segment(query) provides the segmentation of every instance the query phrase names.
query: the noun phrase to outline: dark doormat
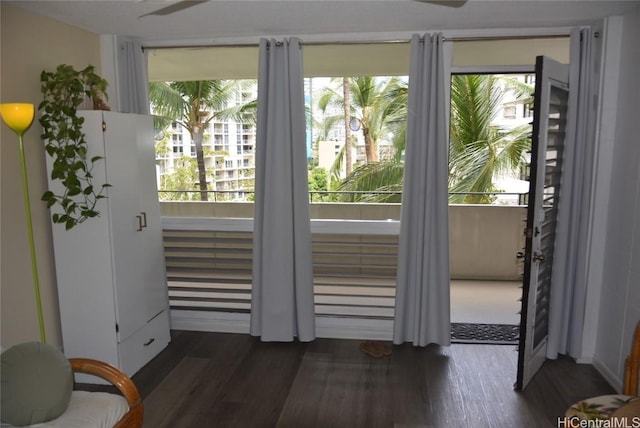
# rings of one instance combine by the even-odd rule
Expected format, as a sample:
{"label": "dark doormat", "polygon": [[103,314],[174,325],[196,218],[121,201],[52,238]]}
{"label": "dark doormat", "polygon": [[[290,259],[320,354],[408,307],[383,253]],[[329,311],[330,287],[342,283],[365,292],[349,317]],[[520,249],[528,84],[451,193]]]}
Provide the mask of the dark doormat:
{"label": "dark doormat", "polygon": [[519,326],[515,325],[495,324],[451,323],[451,343],[458,343],[485,344],[502,344],[509,345],[518,343],[519,333]]}

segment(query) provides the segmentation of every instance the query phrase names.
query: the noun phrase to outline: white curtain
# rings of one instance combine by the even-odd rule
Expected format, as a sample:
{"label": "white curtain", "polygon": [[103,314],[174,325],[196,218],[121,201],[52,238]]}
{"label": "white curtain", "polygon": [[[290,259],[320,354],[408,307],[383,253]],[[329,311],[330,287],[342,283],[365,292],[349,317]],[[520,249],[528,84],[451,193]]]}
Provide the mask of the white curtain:
{"label": "white curtain", "polygon": [[255,209],[253,255],[253,279],[251,321],[251,335],[260,336],[262,341],[292,341],[296,335],[301,342],[315,339],[315,324],[311,240],[307,172],[306,139],[301,47],[298,38],[281,41],[261,39],[259,48],[258,113],[256,151]]}
{"label": "white curtain", "polygon": [[412,36],[408,104],[407,133],[399,247],[393,343],[398,344],[410,341],[416,346],[425,346],[431,343],[450,345],[450,288],[449,259],[448,207],[448,125],[450,74],[442,34],[433,34],[421,38],[417,35]]}
{"label": "white curtain", "polygon": [[119,111],[127,113],[150,114],[149,99],[149,88],[148,75],[147,56],[142,46],[138,41],[126,38],[117,37],[117,84]]}
{"label": "white curtain", "polygon": [[559,197],[557,234],[552,277],[547,354],[547,358],[557,358],[558,354],[565,354],[575,357],[580,357],[582,344],[582,331],[586,299],[586,293],[591,195],[593,183],[595,140],[594,120],[589,105],[593,95],[590,89],[592,87],[591,58],[592,34],[590,29],[573,29],[571,36],[569,113],[562,174],[562,185]]}

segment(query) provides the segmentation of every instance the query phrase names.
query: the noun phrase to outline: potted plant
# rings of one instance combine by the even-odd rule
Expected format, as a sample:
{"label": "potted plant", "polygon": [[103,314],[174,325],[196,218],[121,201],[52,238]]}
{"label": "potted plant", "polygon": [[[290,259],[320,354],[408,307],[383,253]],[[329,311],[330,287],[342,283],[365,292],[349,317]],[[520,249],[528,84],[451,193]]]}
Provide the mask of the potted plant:
{"label": "potted plant", "polygon": [[94,163],[103,158],[98,156],[87,158],[87,145],[82,128],[84,118],[77,116],[78,109],[88,100],[96,110],[110,110],[105,102],[107,85],[106,80],[96,74],[93,66],[89,66],[82,70],[75,70],[72,66],[61,64],[52,72],[42,71],[41,76],[41,88],[44,98],[38,107],[41,114],[39,121],[43,129],[42,137],[47,154],[53,159],[50,179],[61,181],[64,190],[59,194],[49,191],[45,192],[41,199],[46,202],[48,209],[58,204],[62,211],[51,214],[53,222],[63,224],[67,230],[89,218],[99,216],[96,206],[99,200],[106,197],[105,193],[108,183],[94,184],[92,173]]}

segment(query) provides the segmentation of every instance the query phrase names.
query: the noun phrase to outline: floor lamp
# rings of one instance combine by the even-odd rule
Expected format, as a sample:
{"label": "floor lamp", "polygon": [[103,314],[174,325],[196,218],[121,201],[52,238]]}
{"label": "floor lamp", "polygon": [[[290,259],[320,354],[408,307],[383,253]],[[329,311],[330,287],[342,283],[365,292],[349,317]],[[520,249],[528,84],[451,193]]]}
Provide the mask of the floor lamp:
{"label": "floor lamp", "polygon": [[2,103],[0,106],[0,115],[9,128],[10,128],[17,134],[18,138],[23,189],[26,218],[28,236],[31,260],[35,294],[41,342],[46,344],[46,340],[42,308],[37,265],[32,223],[26,165],[23,141],[23,135],[30,127],[33,121],[35,113],[35,108],[33,104],[25,103]]}

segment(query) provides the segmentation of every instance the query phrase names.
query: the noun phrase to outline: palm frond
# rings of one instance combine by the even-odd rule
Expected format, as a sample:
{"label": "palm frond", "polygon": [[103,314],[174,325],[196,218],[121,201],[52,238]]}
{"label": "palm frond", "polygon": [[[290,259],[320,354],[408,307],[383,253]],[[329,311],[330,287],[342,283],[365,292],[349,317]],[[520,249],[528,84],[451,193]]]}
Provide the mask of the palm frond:
{"label": "palm frond", "polygon": [[[157,116],[164,117],[169,123],[180,118],[186,103],[182,93],[174,88],[167,82],[151,82],[149,88],[149,93],[150,103],[152,107],[152,112]],[[156,129],[165,129],[163,127]]]}
{"label": "palm frond", "polygon": [[346,153],[346,145],[343,144],[336,157],[331,167],[329,172],[331,177],[337,180],[340,180],[342,174],[343,165],[346,160],[345,151]]}
{"label": "palm frond", "polygon": [[534,85],[509,76],[503,76],[499,78],[504,84],[506,90],[512,92],[514,95],[517,103],[531,103],[533,100]]}
{"label": "palm frond", "polygon": [[338,190],[358,192],[365,192],[365,194],[355,193],[350,195],[346,195],[344,199],[352,202],[378,200],[390,197],[388,195],[380,194],[383,188],[402,186],[404,171],[404,165],[400,163],[391,161],[384,161],[376,163],[369,163],[358,166],[341,184]]}

